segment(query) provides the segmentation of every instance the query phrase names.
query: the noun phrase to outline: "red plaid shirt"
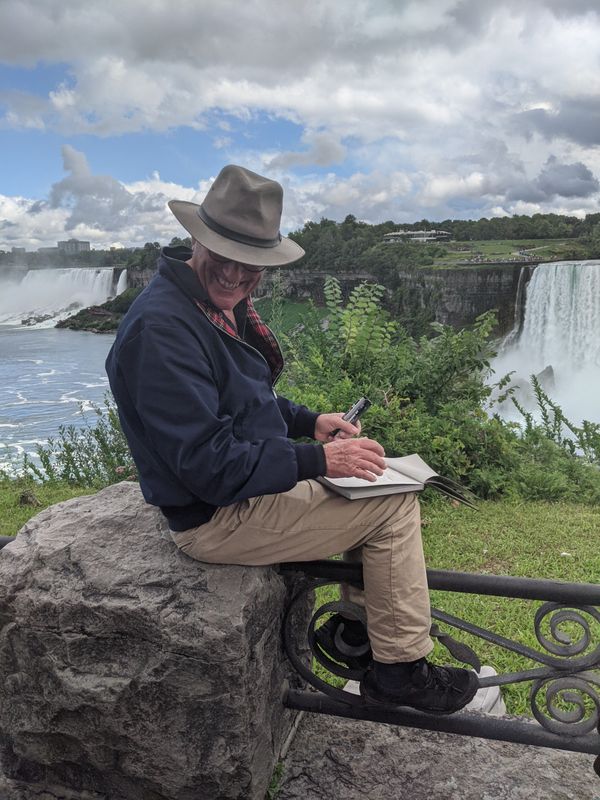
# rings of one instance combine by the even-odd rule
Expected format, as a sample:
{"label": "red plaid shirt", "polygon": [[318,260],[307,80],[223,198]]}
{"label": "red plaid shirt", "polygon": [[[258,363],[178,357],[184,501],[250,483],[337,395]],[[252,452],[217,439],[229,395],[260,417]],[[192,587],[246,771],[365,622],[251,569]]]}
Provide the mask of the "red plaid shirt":
{"label": "red plaid shirt", "polygon": [[[257,348],[269,366],[274,384],[283,370],[284,362],[279,344],[275,336],[268,326],[263,322],[253,305],[251,298],[246,297],[246,325],[252,329]],[[239,341],[243,342],[236,329],[223,313],[219,312],[216,308],[208,303],[196,300],[196,304],[213,325]]]}

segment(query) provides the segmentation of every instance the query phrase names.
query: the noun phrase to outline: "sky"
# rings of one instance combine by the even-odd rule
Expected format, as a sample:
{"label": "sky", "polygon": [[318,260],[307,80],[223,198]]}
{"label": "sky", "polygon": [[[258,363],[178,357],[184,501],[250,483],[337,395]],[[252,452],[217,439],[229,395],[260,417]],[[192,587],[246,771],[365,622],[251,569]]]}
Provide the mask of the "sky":
{"label": "sky", "polygon": [[169,198],[199,202],[224,164],[237,163],[281,182],[284,187],[283,233],[324,217],[340,221],[349,213],[367,222],[460,219],[554,212],[580,216],[600,211],[600,4],[595,0],[353,0],[168,0],[0,0],[0,250],[22,245],[31,251],[69,237],[89,240],[94,248],[141,245],[186,234],[166,207]]}

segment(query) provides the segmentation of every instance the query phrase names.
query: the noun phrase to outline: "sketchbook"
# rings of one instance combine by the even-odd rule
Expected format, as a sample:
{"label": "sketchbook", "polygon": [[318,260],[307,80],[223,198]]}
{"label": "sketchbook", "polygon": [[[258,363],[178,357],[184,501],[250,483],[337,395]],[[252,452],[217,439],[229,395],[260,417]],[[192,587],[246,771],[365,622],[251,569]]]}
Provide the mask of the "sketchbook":
{"label": "sketchbook", "polygon": [[319,481],[334,491],[351,500],[389,494],[418,491],[428,488],[436,489],[449,497],[475,509],[474,501],[477,499],[471,492],[450,479],[440,476],[416,453],[407,456],[394,458],[384,458],[387,466],[382,475],[373,482],[357,478],[337,478],[319,477]]}

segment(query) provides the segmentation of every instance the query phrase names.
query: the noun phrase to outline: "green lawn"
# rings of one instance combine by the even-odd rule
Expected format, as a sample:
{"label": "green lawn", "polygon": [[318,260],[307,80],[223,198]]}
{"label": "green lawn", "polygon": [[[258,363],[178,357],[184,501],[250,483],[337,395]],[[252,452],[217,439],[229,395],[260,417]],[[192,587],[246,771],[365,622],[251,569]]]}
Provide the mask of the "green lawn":
{"label": "green lawn", "polygon": [[254,299],[255,307],[261,316],[276,332],[287,334],[298,325],[305,324],[309,315],[314,314],[321,319],[326,315],[325,307],[314,307],[307,301],[301,302],[285,299],[280,303],[273,303],[270,297]]}
{"label": "green lawn", "polygon": [[443,245],[445,249],[445,255],[436,258],[434,266],[440,268],[448,268],[457,266],[465,263],[478,263],[473,259],[481,259],[485,262],[498,262],[516,259],[523,255],[527,255],[536,259],[551,260],[567,258],[577,246],[576,240],[568,239],[539,239],[537,240],[488,240],[464,242],[453,242]]}

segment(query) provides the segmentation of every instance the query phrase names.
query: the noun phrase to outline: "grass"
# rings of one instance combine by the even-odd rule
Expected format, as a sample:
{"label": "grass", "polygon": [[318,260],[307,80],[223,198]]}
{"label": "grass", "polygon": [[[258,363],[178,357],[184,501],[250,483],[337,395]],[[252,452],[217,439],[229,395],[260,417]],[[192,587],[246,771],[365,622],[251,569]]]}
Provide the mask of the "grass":
{"label": "grass", "polygon": [[[554,579],[558,581],[600,583],[600,549],[597,544],[600,527],[600,509],[564,503],[495,501],[481,503],[479,514],[436,499],[425,502],[423,513],[423,534],[427,565],[432,568],[492,574]],[[431,592],[432,606],[536,649],[541,649],[536,639],[533,624],[534,612],[542,603],[512,599],[441,592]],[[492,665],[500,673],[519,671],[537,666],[534,662],[466,634],[442,626],[475,649],[483,663]],[[524,683],[503,688],[503,694],[509,713],[529,714],[528,696],[530,684]],[[324,587],[318,598],[319,604],[336,598],[337,591],[332,587]],[[446,651],[438,646],[433,657],[439,663],[453,663]],[[600,641],[600,623],[591,621],[593,643]],[[332,678],[318,667],[319,674],[332,682]]]}
{"label": "grass", "polygon": [[[444,255],[436,259],[434,267],[451,268],[472,261],[477,258],[489,263],[507,261],[521,257],[523,254],[537,259],[550,260],[561,258],[568,258],[576,245],[576,240],[570,239],[539,239],[537,240],[488,240],[464,242],[454,242],[444,245],[446,251]],[[476,266],[478,262],[472,262]]]}
{"label": "grass", "polygon": [[288,333],[297,326],[306,323],[307,316],[314,313],[321,318],[327,313],[323,307],[313,307],[308,301],[293,301],[286,298],[279,302],[274,303],[270,297],[254,299],[254,303],[261,317],[272,327],[280,333]]}
{"label": "grass", "polygon": [[0,478],[0,536],[14,536],[28,520],[44,508],[70,498],[87,494],[92,494],[94,490],[78,487],[74,487],[61,483],[36,483],[30,479],[20,478],[15,479],[7,478]]}

